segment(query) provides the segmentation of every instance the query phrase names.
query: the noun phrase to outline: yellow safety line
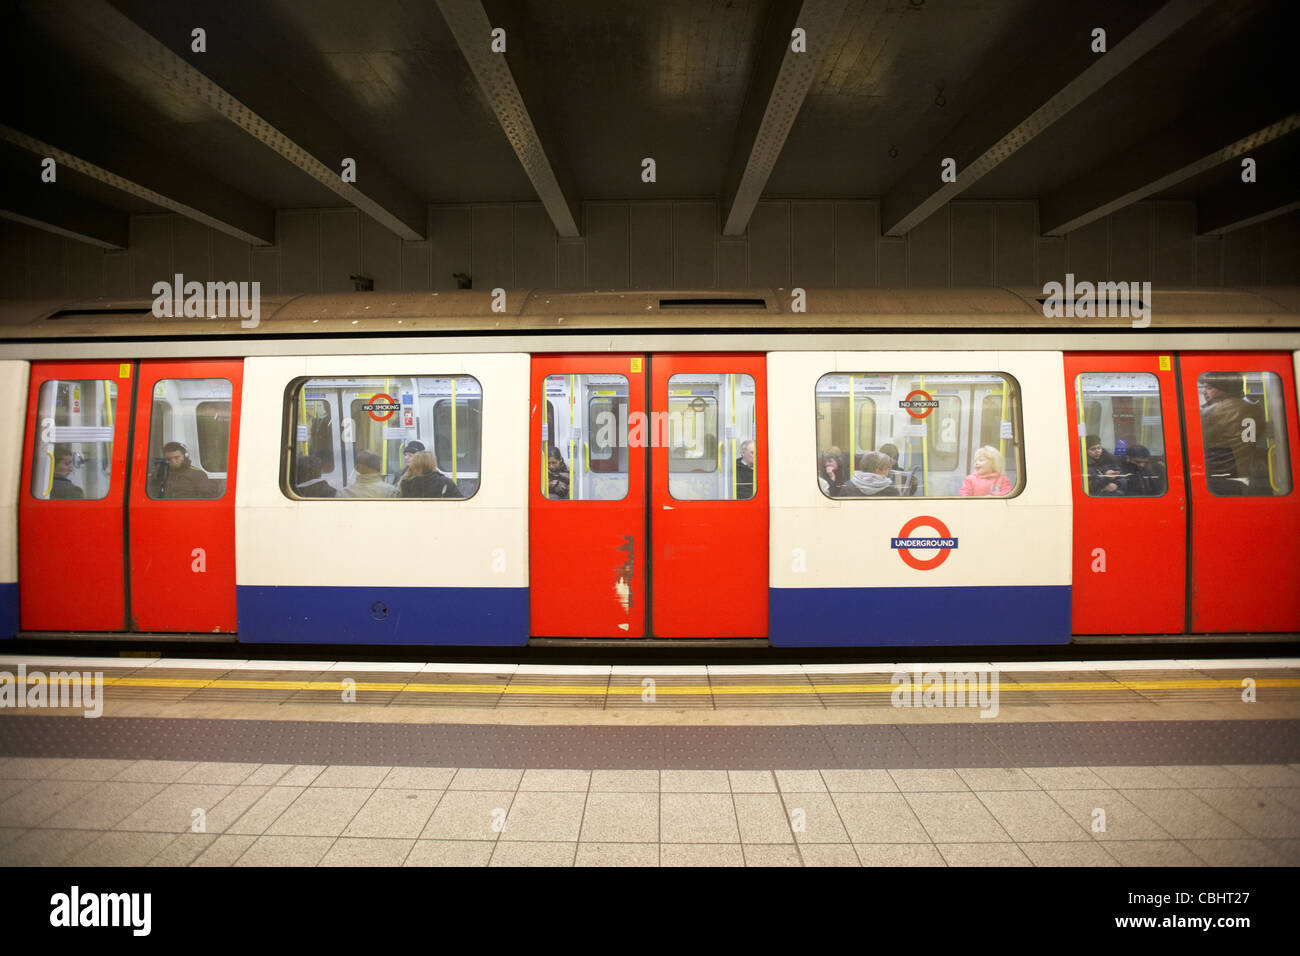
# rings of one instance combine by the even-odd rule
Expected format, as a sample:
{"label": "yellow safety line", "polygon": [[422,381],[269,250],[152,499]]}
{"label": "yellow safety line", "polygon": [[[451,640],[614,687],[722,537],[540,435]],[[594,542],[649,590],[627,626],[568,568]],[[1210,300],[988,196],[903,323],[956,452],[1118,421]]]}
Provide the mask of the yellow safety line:
{"label": "yellow safety line", "polygon": [[[645,690],[639,683],[624,685],[589,684],[453,683],[359,681],[345,686],[343,676],[336,680],[282,680],[122,677],[103,677],[103,686],[189,689],[325,691],[336,692],[346,688],[362,691],[469,694],[534,695],[639,695]],[[656,685],[655,695],[690,696],[780,695],[894,693],[900,686],[886,680],[881,682],[713,685]],[[1240,679],[1203,679],[998,682],[998,693],[1065,691],[1149,691],[1241,689]],[[1255,681],[1256,688],[1300,688],[1300,678],[1262,678]],[[45,675],[27,675],[26,685],[49,683]],[[911,692],[926,692],[927,684],[912,683]],[[915,672],[903,671],[911,680]],[[966,693],[974,693],[974,681]],[[936,686],[929,693],[941,692]]]}

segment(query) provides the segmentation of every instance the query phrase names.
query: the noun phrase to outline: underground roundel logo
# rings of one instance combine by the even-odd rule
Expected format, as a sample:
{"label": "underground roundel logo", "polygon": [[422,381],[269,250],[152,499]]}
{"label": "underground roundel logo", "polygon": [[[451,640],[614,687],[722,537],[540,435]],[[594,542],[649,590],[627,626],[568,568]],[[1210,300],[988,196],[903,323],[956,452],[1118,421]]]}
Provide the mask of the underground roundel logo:
{"label": "underground roundel logo", "polygon": [[908,393],[906,397],[899,402],[899,407],[905,409],[909,415],[915,419],[925,419],[934,409],[938,407],[939,403],[931,394],[921,389],[917,389]]}
{"label": "underground roundel logo", "polygon": [[[899,532],[899,536],[891,539],[891,547],[899,552],[900,558],[909,566],[917,570],[932,570],[943,564],[948,558],[952,550],[958,548],[958,539],[951,536],[949,529],[941,520],[931,516],[918,516],[906,522]],[[937,555],[922,560],[911,553],[910,548],[927,549],[939,549]],[[939,537],[912,537],[913,533],[920,527],[930,528],[938,532]]]}
{"label": "underground roundel logo", "polygon": [[367,412],[374,421],[381,422],[388,420],[402,407],[397,404],[392,396],[381,393],[373,396],[371,401],[362,405],[362,409]]}

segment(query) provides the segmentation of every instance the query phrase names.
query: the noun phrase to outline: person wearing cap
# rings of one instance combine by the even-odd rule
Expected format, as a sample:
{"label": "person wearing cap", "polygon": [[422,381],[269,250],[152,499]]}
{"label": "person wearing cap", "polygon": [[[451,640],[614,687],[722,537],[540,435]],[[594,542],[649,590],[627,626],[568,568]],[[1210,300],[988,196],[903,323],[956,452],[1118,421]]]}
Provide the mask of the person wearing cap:
{"label": "person wearing cap", "polygon": [[1088,496],[1102,496],[1122,494],[1125,480],[1122,473],[1121,464],[1117,458],[1105,449],[1098,435],[1087,435],[1085,441],[1087,456]]}
{"label": "person wearing cap", "polygon": [[1164,494],[1168,487],[1167,473],[1162,464],[1152,458],[1150,451],[1143,445],[1130,445],[1126,457],[1127,469],[1125,495],[1132,496],[1158,497]]}
{"label": "person wearing cap", "polygon": [[1247,479],[1253,485],[1266,424],[1262,407],[1244,397],[1243,377],[1241,373],[1208,372],[1201,375],[1199,382],[1204,400],[1201,410],[1202,432],[1209,480],[1221,482],[1226,479]]}
{"label": "person wearing cap", "polygon": [[412,476],[410,470],[413,457],[417,454],[427,450],[425,445],[421,442],[417,440],[412,440],[407,442],[403,449],[403,472],[393,478],[392,484],[400,487],[402,481]]}

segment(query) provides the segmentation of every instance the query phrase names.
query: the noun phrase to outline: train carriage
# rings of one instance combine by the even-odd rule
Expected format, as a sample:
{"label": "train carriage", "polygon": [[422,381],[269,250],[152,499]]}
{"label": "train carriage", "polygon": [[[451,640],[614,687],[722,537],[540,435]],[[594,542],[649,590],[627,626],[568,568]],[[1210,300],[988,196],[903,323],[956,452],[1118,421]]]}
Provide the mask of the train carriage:
{"label": "train carriage", "polygon": [[227,635],[249,643],[478,646],[560,639],[763,639],[775,647],[1054,644],[1114,637],[1261,636],[1300,632],[1300,502],[1295,491],[1300,308],[1293,290],[1156,291],[1148,329],[1123,318],[1052,318],[1034,290],[807,290],[808,312],[792,312],[782,291],[635,293],[508,292],[506,313],[488,293],[271,297],[256,329],[226,319],[154,319],[147,301],[0,304],[0,630],[0,634]]}

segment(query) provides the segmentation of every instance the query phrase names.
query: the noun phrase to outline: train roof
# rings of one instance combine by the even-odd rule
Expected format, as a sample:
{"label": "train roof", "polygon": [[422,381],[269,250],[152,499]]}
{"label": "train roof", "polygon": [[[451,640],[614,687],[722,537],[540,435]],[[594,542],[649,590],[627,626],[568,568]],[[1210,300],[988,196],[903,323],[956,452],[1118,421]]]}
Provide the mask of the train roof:
{"label": "train roof", "polygon": [[[0,301],[0,341],[113,338],[423,334],[427,335],[716,331],[724,332],[985,331],[1092,331],[1133,327],[1131,317],[1044,316],[1044,291],[1037,287],[805,289],[806,312],[792,309],[792,289],[599,291],[515,289],[424,292],[346,292],[261,296],[258,327],[242,328],[239,317],[155,317],[152,297],[71,299],[13,299]],[[1149,291],[1150,329],[1167,331],[1260,330],[1294,331],[1300,328],[1300,285],[1251,288],[1157,288]]]}

